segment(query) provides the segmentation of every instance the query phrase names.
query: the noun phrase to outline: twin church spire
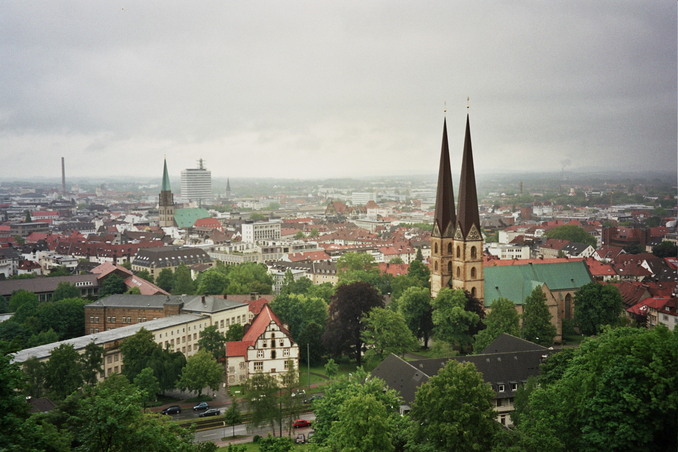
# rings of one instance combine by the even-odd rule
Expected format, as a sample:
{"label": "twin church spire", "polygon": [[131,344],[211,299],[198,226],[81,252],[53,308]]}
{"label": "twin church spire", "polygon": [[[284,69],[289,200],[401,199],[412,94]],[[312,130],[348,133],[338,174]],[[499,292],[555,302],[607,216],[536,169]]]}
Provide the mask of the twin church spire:
{"label": "twin church spire", "polygon": [[431,243],[431,293],[434,298],[442,288],[462,289],[467,291],[482,301],[484,280],[482,263],[483,245],[479,216],[473,159],[469,116],[467,115],[459,189],[458,210],[455,210],[454,190],[452,181],[446,120],[444,122],[433,229]]}

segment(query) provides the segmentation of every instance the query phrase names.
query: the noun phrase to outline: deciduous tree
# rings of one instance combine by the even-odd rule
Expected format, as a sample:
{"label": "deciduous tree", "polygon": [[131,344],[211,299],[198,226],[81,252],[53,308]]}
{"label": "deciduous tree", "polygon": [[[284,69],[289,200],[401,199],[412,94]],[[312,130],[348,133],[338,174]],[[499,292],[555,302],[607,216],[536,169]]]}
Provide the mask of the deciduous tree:
{"label": "deciduous tree", "polygon": [[361,334],[363,342],[368,346],[367,354],[382,360],[387,355],[391,353],[401,355],[416,348],[418,344],[417,340],[407,326],[404,317],[400,313],[384,308],[377,307],[370,310],[364,318],[364,329]]}
{"label": "deciduous tree", "polygon": [[[214,359],[218,361],[225,358],[225,346],[226,339],[225,335],[219,332],[216,325],[212,325],[207,327],[201,332],[198,344],[201,350],[204,350],[211,354]],[[233,327],[232,325],[229,330]]]}
{"label": "deciduous tree", "polygon": [[254,263],[245,263],[238,265],[232,266],[228,274],[229,280],[229,284],[226,290],[227,294],[246,294],[254,292],[261,294],[272,294],[273,278],[268,274],[266,265]]}
{"label": "deciduous tree", "polygon": [[154,374],[153,369],[146,367],[135,376],[133,383],[140,392],[142,403],[144,407],[150,402],[157,400],[157,395],[160,391],[160,386],[158,381]]}
{"label": "deciduous tree", "polygon": [[597,244],[595,237],[588,233],[582,228],[576,225],[560,225],[562,226],[557,226],[547,231],[544,235],[548,238],[566,240],[573,242],[586,244],[595,248]]}
{"label": "deciduous tree", "polygon": [[232,437],[236,436],[235,435],[235,425],[242,422],[243,418],[238,405],[237,401],[234,397],[231,404],[224,414],[224,420],[226,424],[232,426]]}
{"label": "deciduous tree", "polygon": [[244,335],[244,328],[241,324],[235,323],[237,324],[231,324],[225,335],[225,341],[229,342],[232,341],[241,341]]}
{"label": "deciduous tree", "polygon": [[191,276],[191,271],[186,265],[182,263],[175,269],[174,276],[174,281],[172,287],[172,294],[182,295],[183,294],[190,295],[195,293],[195,287],[194,282]]}
{"label": "deciduous tree", "polygon": [[472,336],[471,332],[481,322],[480,317],[477,313],[466,310],[467,298],[465,294],[462,290],[452,290],[444,287],[432,302],[433,309],[432,316],[434,327],[434,336],[438,339],[446,342],[464,351],[469,349],[472,342]]}
{"label": "deciduous tree", "polygon": [[428,348],[428,342],[434,326],[432,318],[432,309],[430,293],[429,289],[424,287],[411,287],[406,290],[400,298],[398,302],[398,310],[403,316],[410,331],[418,338],[422,339],[424,344],[424,348]]}
{"label": "deciduous tree", "polygon": [[603,325],[610,325],[614,326],[619,324],[621,315],[624,307],[622,298],[616,286],[610,285],[602,285],[596,282],[592,282],[583,286],[575,293],[574,310],[574,316],[575,322],[579,327],[581,332],[586,335],[593,335],[598,333]]}
{"label": "deciduous tree", "polygon": [[83,383],[82,370],[79,353],[69,344],[62,344],[52,350],[50,358],[45,365],[45,386],[49,394],[57,400],[63,400],[70,394],[81,387]]}
{"label": "deciduous tree", "polygon": [[107,276],[103,283],[99,293],[99,296],[103,298],[104,297],[115,294],[123,294],[127,289],[123,279],[119,276],[115,274]]}
{"label": "deciduous tree", "polygon": [[167,292],[171,292],[172,288],[174,284],[174,274],[171,269],[163,268],[158,275],[156,281],[156,285]]}
{"label": "deciduous tree", "polygon": [[63,299],[70,298],[76,298],[80,296],[80,290],[73,285],[67,282],[59,283],[52,296],[52,301],[55,302]]}
{"label": "deciduous tree", "polygon": [[223,367],[206,351],[200,350],[198,353],[188,358],[179,378],[178,385],[182,390],[186,389],[196,392],[199,398],[202,394],[203,388],[208,387],[216,391],[223,379],[224,373]]}
{"label": "deciduous tree", "polygon": [[414,439],[415,444],[427,446],[434,450],[486,451],[491,448],[493,436],[500,425],[494,420],[495,414],[493,407],[494,393],[472,363],[459,363],[451,359],[439,372],[418,388],[410,415],[413,419]]}
{"label": "deciduous tree", "polygon": [[550,346],[553,342],[556,333],[556,329],[551,323],[551,315],[546,304],[546,297],[541,286],[537,286],[525,300],[522,320],[521,333],[522,337],[528,340],[544,346]]}
{"label": "deciduous tree", "polygon": [[505,298],[499,298],[492,302],[491,310],[485,320],[486,328],[478,333],[474,339],[474,353],[480,353],[499,336],[504,333],[510,334],[514,336],[520,336],[519,316],[513,302]]}
{"label": "deciduous tree", "polygon": [[383,403],[371,394],[353,396],[342,403],[338,412],[338,419],[332,425],[327,442],[334,450],[357,452],[371,452],[376,451],[389,452],[394,450],[389,425],[389,413]]}
{"label": "deciduous tree", "polygon": [[97,383],[99,375],[103,372],[103,355],[104,351],[103,347],[96,345],[94,341],[90,341],[85,347],[83,352],[80,356],[79,360],[82,372],[82,377],[85,384],[94,385]]}
{"label": "deciduous tree", "polygon": [[354,355],[359,366],[361,362],[363,344],[361,333],[364,327],[363,320],[363,315],[375,307],[383,307],[384,303],[382,298],[374,287],[364,282],[357,282],[338,287],[329,308],[329,317],[323,339],[324,347],[333,355],[347,354]]}
{"label": "deciduous tree", "polygon": [[202,294],[219,295],[224,293],[229,283],[228,277],[222,272],[213,268],[203,273],[200,278],[197,290],[197,294]]}

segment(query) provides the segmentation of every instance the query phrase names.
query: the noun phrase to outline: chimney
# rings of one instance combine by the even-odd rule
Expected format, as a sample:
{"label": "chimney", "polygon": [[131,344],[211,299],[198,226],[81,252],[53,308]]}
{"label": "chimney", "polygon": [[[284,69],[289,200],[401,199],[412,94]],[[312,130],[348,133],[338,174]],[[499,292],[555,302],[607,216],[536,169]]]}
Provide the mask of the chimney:
{"label": "chimney", "polygon": [[201,296],[201,301],[204,306],[206,303],[206,296],[204,295]]}

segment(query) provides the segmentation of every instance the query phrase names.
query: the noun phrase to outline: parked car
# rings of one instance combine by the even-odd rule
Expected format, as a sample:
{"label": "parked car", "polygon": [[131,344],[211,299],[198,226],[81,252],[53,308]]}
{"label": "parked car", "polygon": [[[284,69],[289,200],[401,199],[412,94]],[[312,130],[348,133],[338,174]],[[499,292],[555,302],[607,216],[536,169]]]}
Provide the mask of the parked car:
{"label": "parked car", "polygon": [[169,415],[180,414],[181,412],[181,408],[177,405],[172,405],[162,410],[162,414]]}
{"label": "parked car", "polygon": [[293,428],[301,428],[310,427],[311,424],[310,421],[309,421],[305,419],[297,419],[293,421]]}
{"label": "parked car", "polygon": [[304,434],[298,434],[295,439],[295,443],[298,444],[302,444],[306,443],[306,439]]}
{"label": "parked car", "polygon": [[306,391],[302,389],[292,393],[291,396],[294,397],[298,397],[302,396],[306,394]]}
{"label": "parked car", "polygon": [[194,406],[193,409],[195,411],[205,410],[209,408],[209,407],[208,403],[203,401]]}
{"label": "parked car", "polygon": [[221,410],[212,408],[213,409],[208,409],[202,413],[199,414],[199,417],[215,416],[220,414],[220,411]]}

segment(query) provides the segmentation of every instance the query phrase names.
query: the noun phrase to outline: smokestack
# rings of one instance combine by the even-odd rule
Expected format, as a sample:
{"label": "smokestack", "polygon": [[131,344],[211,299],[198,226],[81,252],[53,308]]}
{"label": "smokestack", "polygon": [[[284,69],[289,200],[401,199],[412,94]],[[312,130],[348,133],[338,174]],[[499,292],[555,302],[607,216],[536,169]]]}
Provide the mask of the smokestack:
{"label": "smokestack", "polygon": [[65,194],[66,192],[65,172],[65,161],[64,157],[61,157],[62,177],[62,194]]}

